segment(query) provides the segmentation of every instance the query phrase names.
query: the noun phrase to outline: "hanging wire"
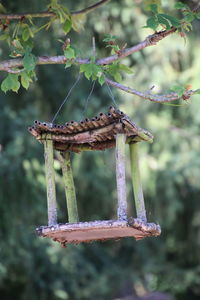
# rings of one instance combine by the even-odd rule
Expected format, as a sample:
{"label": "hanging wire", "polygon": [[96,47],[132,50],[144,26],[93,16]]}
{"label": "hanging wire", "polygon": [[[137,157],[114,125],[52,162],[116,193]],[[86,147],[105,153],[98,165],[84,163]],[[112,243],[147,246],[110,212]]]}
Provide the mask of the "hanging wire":
{"label": "hanging wire", "polygon": [[111,88],[110,87],[107,82],[106,80],[105,82],[107,86],[108,92],[110,96],[115,107],[116,108],[118,108],[118,106],[113,93],[112,92]]}
{"label": "hanging wire", "polygon": [[55,114],[51,122],[52,123],[54,122],[59,113],[63,106],[66,102],[71,94],[71,93],[80,80],[81,76],[80,72],[77,79],[70,89],[67,95],[61,104],[59,108]]}
{"label": "hanging wire", "polygon": [[95,80],[92,84],[92,86],[89,94],[86,100],[85,107],[82,114],[83,114],[83,117],[84,115],[87,110],[89,101],[92,94],[93,93],[96,81]]}

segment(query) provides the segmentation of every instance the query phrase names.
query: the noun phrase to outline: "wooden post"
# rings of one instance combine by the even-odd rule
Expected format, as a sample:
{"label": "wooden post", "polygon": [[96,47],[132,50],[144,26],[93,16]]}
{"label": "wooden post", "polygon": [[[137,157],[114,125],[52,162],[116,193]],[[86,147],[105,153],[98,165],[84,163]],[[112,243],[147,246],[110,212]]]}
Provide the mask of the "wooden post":
{"label": "wooden post", "polygon": [[47,193],[47,197],[48,217],[48,224],[49,226],[57,224],[57,216],[56,197],[55,181],[54,166],[53,147],[53,141],[49,139],[50,140],[44,140],[44,153],[45,161],[46,175]]}
{"label": "wooden post", "polygon": [[61,156],[60,158],[63,175],[65,191],[67,205],[68,215],[68,219],[69,223],[76,223],[79,221],[78,214],[77,204],[76,197],[75,189],[72,171],[70,159],[70,153],[68,152],[64,152],[64,153],[59,156]]}
{"label": "wooden post", "polygon": [[130,150],[131,168],[132,182],[134,194],[137,217],[145,222],[147,222],[145,206],[144,201],[144,199],[142,187],[140,175],[139,164],[139,158],[138,147],[138,143],[131,143],[133,144],[129,144]]}
{"label": "wooden post", "polygon": [[117,134],[116,139],[116,177],[117,183],[118,203],[118,211],[117,209],[118,220],[127,220],[127,209],[126,190],[125,170],[125,138],[126,138],[124,134]]}

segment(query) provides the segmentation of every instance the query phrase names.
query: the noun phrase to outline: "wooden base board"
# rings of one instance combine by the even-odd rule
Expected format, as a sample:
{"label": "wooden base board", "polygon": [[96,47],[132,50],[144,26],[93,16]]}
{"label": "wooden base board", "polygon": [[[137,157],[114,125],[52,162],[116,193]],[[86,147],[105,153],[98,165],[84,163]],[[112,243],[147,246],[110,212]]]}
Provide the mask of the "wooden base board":
{"label": "wooden base board", "polygon": [[41,226],[35,230],[39,236],[47,237],[52,239],[60,243],[64,246],[69,243],[78,244],[84,242],[102,241],[106,240],[113,239],[117,240],[126,237],[133,237],[137,240],[152,236],[159,236],[161,232],[160,226],[153,223],[145,223],[138,219],[131,218],[127,221],[112,220],[100,221],[83,222],[75,223],[57,224],[53,226]]}

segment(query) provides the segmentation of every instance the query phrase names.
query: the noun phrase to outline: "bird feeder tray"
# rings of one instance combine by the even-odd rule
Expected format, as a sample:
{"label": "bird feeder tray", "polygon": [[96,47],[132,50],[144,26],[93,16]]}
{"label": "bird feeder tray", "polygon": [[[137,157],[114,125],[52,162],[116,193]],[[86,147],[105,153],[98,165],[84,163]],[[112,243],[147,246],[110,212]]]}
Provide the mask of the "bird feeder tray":
{"label": "bird feeder tray", "polygon": [[125,237],[134,237],[137,241],[146,237],[156,236],[160,235],[160,226],[153,223],[146,223],[138,219],[130,218],[127,220],[129,221],[111,220],[83,222],[71,224],[68,223],[64,224],[58,224],[54,226],[42,226],[37,229],[37,235],[50,238],[64,245],[69,243],[78,244],[82,242],[104,241],[112,239],[118,240]]}
{"label": "bird feeder tray", "polygon": [[[60,125],[45,122],[35,121],[33,126],[29,128],[30,133],[39,141],[44,144],[47,188],[48,226],[40,226],[35,230],[39,236],[47,237],[59,242],[64,246],[69,243],[77,244],[83,242],[102,241],[110,239],[117,240],[124,237],[135,237],[136,240],[151,236],[158,236],[161,232],[160,226],[156,224],[147,222],[142,189],[139,171],[138,156],[139,154],[137,146],[138,142],[142,141],[153,142],[153,136],[147,131],[137,126],[127,115],[111,106],[107,114],[101,113],[96,117],[78,122],[73,121]],[[118,202],[117,215],[117,220],[110,220],[83,222],[79,222],[75,191],[70,160],[70,152],[75,152],[79,153],[83,151],[104,150],[112,147],[116,148],[116,171]],[[54,151],[55,149],[61,164],[63,174],[68,214],[68,219],[69,223],[59,224],[57,221],[57,214],[55,184],[55,177],[53,164],[54,160]],[[126,184],[125,179],[125,144],[129,144],[132,176],[132,181],[134,193],[137,218],[127,216]]]}

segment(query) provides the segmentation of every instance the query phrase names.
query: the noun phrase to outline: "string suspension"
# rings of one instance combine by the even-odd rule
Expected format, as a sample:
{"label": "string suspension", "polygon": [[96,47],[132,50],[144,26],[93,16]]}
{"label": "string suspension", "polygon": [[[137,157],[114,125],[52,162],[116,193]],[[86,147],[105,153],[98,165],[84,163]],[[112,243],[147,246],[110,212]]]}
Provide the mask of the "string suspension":
{"label": "string suspension", "polygon": [[87,98],[85,103],[85,107],[83,111],[83,116],[84,116],[87,110],[89,101],[94,90],[95,85],[96,81],[93,81],[91,89],[89,94]]}
{"label": "string suspension", "polygon": [[118,106],[113,93],[112,92],[111,88],[110,87],[106,81],[105,82],[107,87],[108,93],[109,94],[111,99],[112,99],[113,105],[114,103],[115,108],[118,108]]}
{"label": "string suspension", "polygon": [[58,115],[60,111],[68,99],[71,94],[73,90],[80,80],[81,76],[80,72],[77,79],[78,80],[76,80],[70,89],[67,95],[61,104],[54,116],[51,122],[52,123],[54,122]]}

